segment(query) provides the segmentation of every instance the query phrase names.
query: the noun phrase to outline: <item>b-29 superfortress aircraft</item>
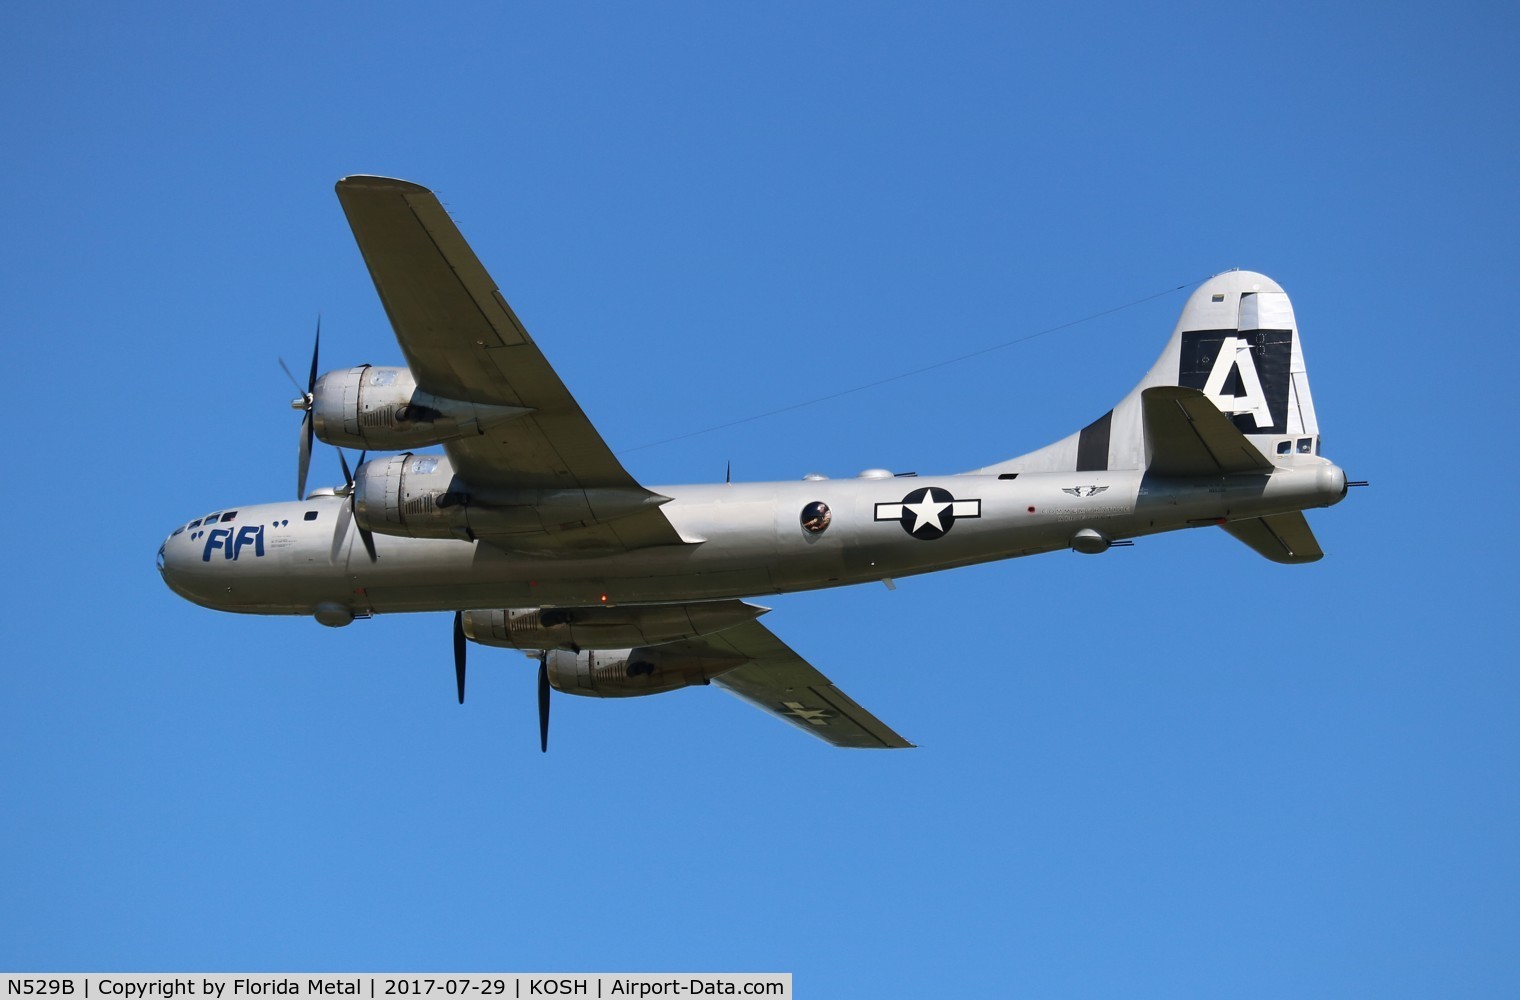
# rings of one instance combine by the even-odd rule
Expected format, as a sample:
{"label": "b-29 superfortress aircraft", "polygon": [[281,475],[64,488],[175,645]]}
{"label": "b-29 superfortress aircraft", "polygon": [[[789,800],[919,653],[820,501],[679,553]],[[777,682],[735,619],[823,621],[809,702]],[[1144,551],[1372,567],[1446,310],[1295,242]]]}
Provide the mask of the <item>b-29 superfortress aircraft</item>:
{"label": "b-29 superfortress aircraft", "polygon": [[[645,487],[624,469],[556,374],[432,192],[406,180],[354,175],[335,187],[408,366],[360,366],[317,375],[317,354],[296,409],[302,410],[296,502],[228,506],[176,528],[157,553],[162,577],[176,593],[204,607],[240,613],[302,615],[334,627],[380,613],[453,611],[457,692],[463,703],[466,641],[523,650],[539,659],[540,748],[546,748],[550,690],[599,697],[643,696],[711,682],[836,747],[898,748],[912,745],[842,692],[756,619],[767,610],[742,598],[862,583],[1058,550],[1098,553],[1143,535],[1214,524],[1273,562],[1307,564],[1323,556],[1302,510],[1339,503],[1349,487],[1343,471],[1324,457],[1294,313],[1284,290],[1263,275],[1237,270],[1213,277],[1194,291],[1156,365],[1122,401],[1076,434],[1029,454],[954,476],[903,476],[872,469],[854,479]],[[402,453],[358,463],[341,487],[305,491],[313,437],[340,447]],[[412,453],[439,444],[443,454]]]}

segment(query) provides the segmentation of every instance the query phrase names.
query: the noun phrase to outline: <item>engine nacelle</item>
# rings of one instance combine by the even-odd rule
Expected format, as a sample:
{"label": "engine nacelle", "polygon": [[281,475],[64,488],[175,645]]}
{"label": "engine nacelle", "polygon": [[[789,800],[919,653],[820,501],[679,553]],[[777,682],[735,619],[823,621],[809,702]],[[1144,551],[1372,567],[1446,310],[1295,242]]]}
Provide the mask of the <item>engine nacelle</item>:
{"label": "engine nacelle", "polygon": [[545,660],[550,684],[557,690],[570,694],[595,697],[629,697],[661,693],[687,686],[708,684],[712,678],[749,662],[741,656],[712,653],[675,653],[657,646],[617,650],[569,652],[557,649],[546,653]]}
{"label": "engine nacelle", "polygon": [[368,531],[405,537],[474,539],[481,536],[524,535],[569,531],[621,517],[670,499],[640,489],[478,490],[456,475],[446,454],[404,454],[367,461],[355,471],[354,506],[357,522]]}
{"label": "engine nacelle", "polygon": [[468,497],[446,456],[403,454],[364,462],[356,471],[353,496],[355,516],[361,526],[373,532],[419,538],[470,538],[467,516]]}
{"label": "engine nacelle", "polygon": [[713,633],[757,618],[769,609],[735,600],[688,604],[505,609],[464,611],[461,627],[471,640],[486,645],[521,649],[552,650],[625,649],[631,647],[656,645]]}
{"label": "engine nacelle", "polygon": [[443,398],[419,389],[411,372],[405,367],[364,366],[323,374],[313,387],[311,408],[314,433],[321,441],[338,446],[380,451],[428,447],[456,437],[475,434],[532,411],[519,407],[464,402]]}

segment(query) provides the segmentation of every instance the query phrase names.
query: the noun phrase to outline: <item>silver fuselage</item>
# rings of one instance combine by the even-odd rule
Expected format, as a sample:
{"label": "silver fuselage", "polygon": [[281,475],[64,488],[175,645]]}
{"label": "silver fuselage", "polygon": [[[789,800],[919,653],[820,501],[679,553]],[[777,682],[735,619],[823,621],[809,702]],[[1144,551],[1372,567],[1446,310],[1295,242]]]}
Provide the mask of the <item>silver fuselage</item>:
{"label": "silver fuselage", "polygon": [[[1110,540],[1332,505],[1345,495],[1345,476],[1337,466],[1317,456],[1294,456],[1270,474],[1164,480],[1139,471],[1026,473],[1011,477],[960,475],[657,487],[654,492],[673,499],[660,508],[686,542],[610,555],[535,554],[477,541],[374,535],[376,559],[369,559],[344,496],[314,496],[302,501],[236,507],[232,520],[178,529],[160,548],[159,567],[172,590],[205,607],[242,613],[308,615],[321,606],[343,606],[356,615],[486,608],[562,607],[714,600],[842,586],[1069,548],[1076,532],[1089,528]],[[925,488],[947,491],[958,503],[936,513],[944,533],[928,540],[911,534],[913,513],[899,513],[907,497]],[[821,500],[832,513],[827,529],[812,534],[801,525],[803,509]]]}

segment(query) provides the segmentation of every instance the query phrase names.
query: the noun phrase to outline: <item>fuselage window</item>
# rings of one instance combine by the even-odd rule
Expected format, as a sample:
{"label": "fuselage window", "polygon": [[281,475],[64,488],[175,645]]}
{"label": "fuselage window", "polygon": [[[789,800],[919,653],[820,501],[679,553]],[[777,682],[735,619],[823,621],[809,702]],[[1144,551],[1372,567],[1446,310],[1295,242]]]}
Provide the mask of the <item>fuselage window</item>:
{"label": "fuselage window", "polygon": [[313,521],[317,519],[319,511],[314,510],[309,510],[304,513],[304,521]]}
{"label": "fuselage window", "polygon": [[815,501],[805,506],[801,512],[800,519],[802,527],[811,534],[819,534],[826,530],[832,519],[832,515],[828,505],[820,501]]}
{"label": "fuselage window", "polygon": [[1277,449],[1277,453],[1281,455],[1285,455],[1290,453],[1292,448],[1292,442],[1288,440],[1285,440],[1278,443]]}
{"label": "fuselage window", "polygon": [[1312,438],[1299,439],[1297,451],[1301,454],[1307,454],[1311,453],[1312,445]]}

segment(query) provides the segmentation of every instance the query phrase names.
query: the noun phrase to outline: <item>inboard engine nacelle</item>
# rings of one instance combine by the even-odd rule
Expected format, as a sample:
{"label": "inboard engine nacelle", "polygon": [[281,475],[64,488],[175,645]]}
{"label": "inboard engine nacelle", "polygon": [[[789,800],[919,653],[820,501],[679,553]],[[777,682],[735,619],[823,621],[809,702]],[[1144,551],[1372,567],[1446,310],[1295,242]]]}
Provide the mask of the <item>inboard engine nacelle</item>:
{"label": "inboard engine nacelle", "polygon": [[312,389],[311,411],[315,436],[328,444],[371,450],[398,450],[431,446],[454,438],[478,433],[533,411],[527,408],[451,400],[419,389],[410,370],[404,367],[379,367],[366,365],[322,374]]}
{"label": "inboard engine nacelle", "polygon": [[445,454],[404,454],[368,461],[355,470],[354,497],[355,516],[362,527],[376,533],[417,538],[455,538],[470,540],[480,536],[570,531],[632,514],[646,507],[666,503],[670,499],[641,489],[479,489],[459,478]]}
{"label": "inboard engine nacelle", "polygon": [[483,609],[463,611],[462,627],[468,639],[485,645],[520,649],[549,650],[623,649],[678,641],[716,632],[755,619],[769,610],[764,607],[736,600],[682,604],[556,608]]}
{"label": "inboard engine nacelle", "polygon": [[549,682],[555,689],[565,693],[595,697],[628,697],[661,693],[687,686],[707,684],[715,677],[748,662],[744,657],[713,654],[680,654],[656,646],[617,650],[575,652],[555,650],[544,653]]}

